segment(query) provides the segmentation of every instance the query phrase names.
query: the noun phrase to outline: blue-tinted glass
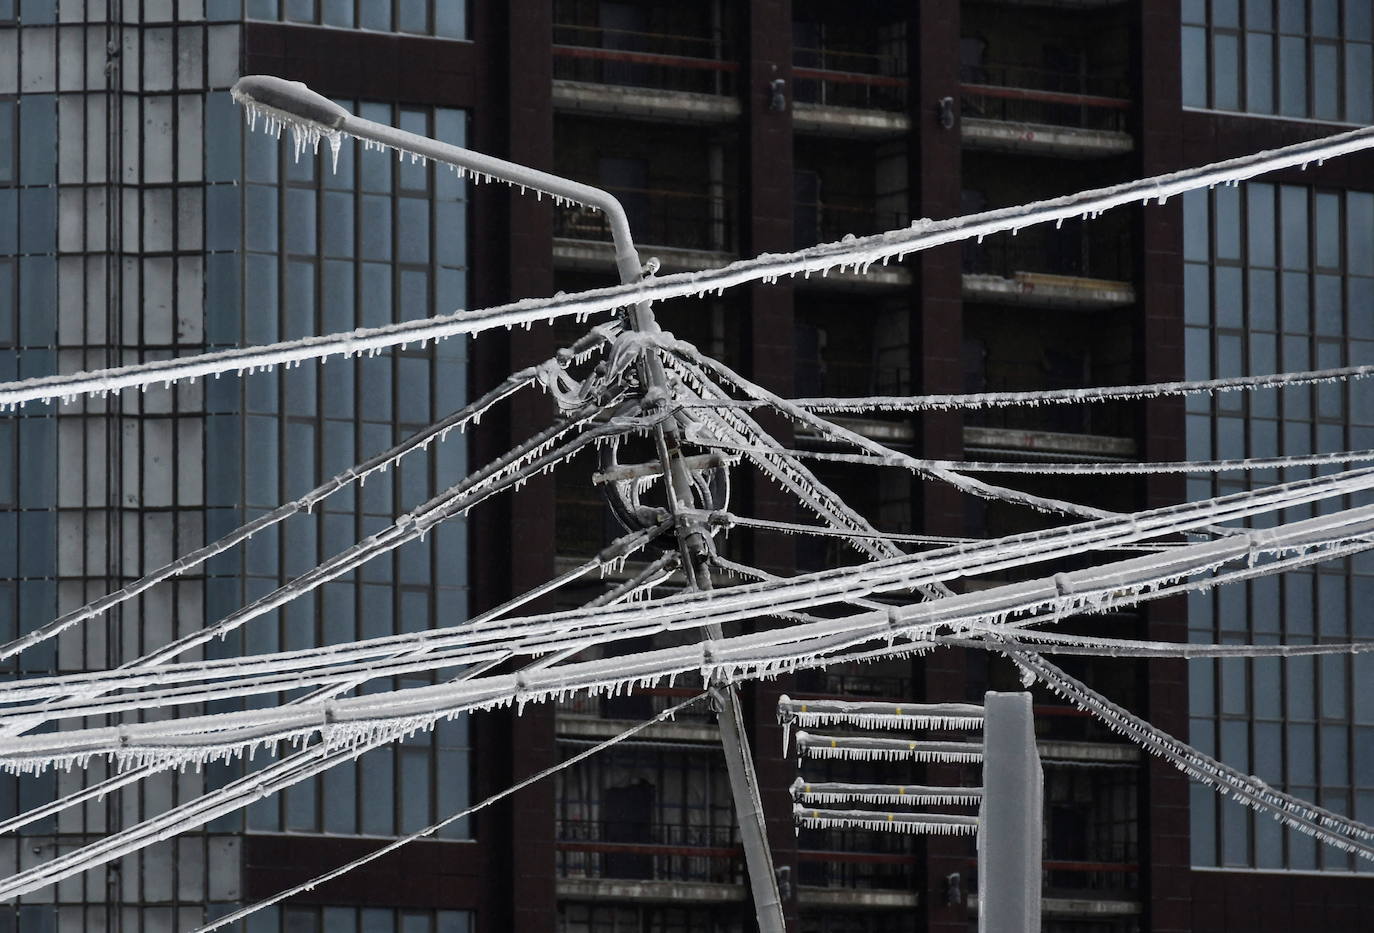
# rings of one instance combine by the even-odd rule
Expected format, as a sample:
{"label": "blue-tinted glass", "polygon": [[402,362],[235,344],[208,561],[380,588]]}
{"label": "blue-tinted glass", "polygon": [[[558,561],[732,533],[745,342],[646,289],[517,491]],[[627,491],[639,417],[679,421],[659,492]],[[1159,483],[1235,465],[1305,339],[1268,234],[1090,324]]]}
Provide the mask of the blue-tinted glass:
{"label": "blue-tinted glass", "polygon": [[1317,275],[1314,280],[1315,314],[1315,330],[1317,334],[1325,336],[1339,336],[1344,332],[1342,301],[1342,278],[1336,275]]}
{"label": "blue-tinted glass", "polygon": [[466,0],[434,0],[434,34],[439,37],[452,38],[466,38]]}
{"label": "blue-tinted glass", "polygon": [[[1251,333],[1249,340],[1249,360],[1248,371],[1253,374],[1266,374],[1279,371],[1277,363],[1277,341],[1275,336],[1269,334]],[[1264,398],[1272,402],[1273,398],[1272,393],[1267,393]]]}
{"label": "blue-tinted glass", "polygon": [[1305,38],[1293,36],[1281,36],[1279,44],[1280,82],[1280,113],[1286,116],[1304,117],[1308,115],[1307,98],[1307,42]]}
{"label": "blue-tinted glass", "polygon": [[429,752],[425,749],[403,747],[399,749],[401,793],[399,797],[400,805],[400,832],[407,833],[417,831],[432,822],[431,810]]}
{"label": "blue-tinted glass", "polygon": [[1295,656],[1287,659],[1287,715],[1290,720],[1310,720],[1315,718],[1314,673],[1314,659],[1310,656]]}
{"label": "blue-tinted glass", "polygon": [[281,374],[283,399],[286,413],[304,416],[315,416],[316,410],[318,364],[309,363],[287,370]]}
{"label": "blue-tinted glass", "polygon": [[33,185],[51,184],[55,181],[57,130],[56,94],[26,94],[19,103],[19,179],[22,184]]}
{"label": "blue-tinted glass", "polygon": [[368,751],[360,760],[360,781],[361,789],[360,800],[362,811],[361,829],[364,834],[389,835],[394,832],[393,806],[396,800],[392,767],[393,749],[385,747]]}
{"label": "blue-tinted glass", "polygon": [[[25,256],[18,261],[19,279],[19,342],[28,347],[52,346],[56,339],[57,277],[56,257],[51,256]],[[23,359],[36,361],[34,354],[24,354]],[[45,367],[44,376],[51,371],[50,367]]]}
{"label": "blue-tinted glass", "polygon": [[[322,265],[322,302],[321,309],[322,327],[325,332],[336,332],[351,329],[355,326],[354,287],[354,265],[350,262],[326,260]],[[347,369],[347,364],[341,363],[337,369]]]}
{"label": "blue-tinted glass", "polygon": [[1315,239],[1314,259],[1319,268],[1340,268],[1341,253],[1340,196],[1329,192],[1318,192],[1315,197],[1314,235]]}
{"label": "blue-tinted glass", "polygon": [[19,229],[19,252],[29,254],[57,252],[57,189],[52,187],[21,189],[19,193],[19,211],[23,221]]}
{"label": "blue-tinted glass", "polygon": [[1217,376],[1223,378],[1243,375],[1244,365],[1242,351],[1242,340],[1239,336],[1227,334],[1218,334],[1216,338],[1217,354]]}
{"label": "blue-tinted glass", "polygon": [[1248,263],[1252,265],[1263,266],[1276,266],[1274,185],[1261,183],[1251,183],[1246,186],[1246,196]]}
{"label": "blue-tinted glass", "polygon": [[1214,270],[1214,284],[1215,290],[1214,305],[1216,326],[1222,328],[1240,329],[1244,327],[1243,315],[1244,309],[1244,300],[1242,288],[1242,271],[1239,267],[1217,266]]}
{"label": "blue-tinted glass", "polygon": [[316,250],[316,192],[310,189],[300,188],[286,188],[285,216],[286,248],[289,253],[314,254]]}
{"label": "blue-tinted glass", "polygon": [[1187,418],[1187,448],[1190,457],[1197,459],[1212,459],[1211,429],[1211,418],[1204,416],[1190,414]]}
{"label": "blue-tinted glass", "polygon": [[245,294],[244,327],[245,337],[249,343],[268,343],[278,339],[278,281],[277,258],[273,255],[250,254],[245,257]]}
{"label": "blue-tinted glass", "polygon": [[1374,194],[1351,191],[1346,193],[1346,270],[1353,275],[1374,275]]}
{"label": "blue-tinted glass", "polygon": [[[1322,726],[1321,733],[1320,772],[1322,784],[1328,786],[1348,786],[1350,782],[1349,771],[1349,740],[1347,726]],[[1331,800],[1327,795],[1323,795],[1324,802]]]}
{"label": "blue-tinted glass", "polygon": [[402,269],[399,274],[400,293],[399,316],[400,320],[415,320],[429,316],[431,312],[429,289],[429,276],[427,271],[419,269]]}
{"label": "blue-tinted glass", "polygon": [[393,912],[389,910],[377,909],[363,909],[361,913],[361,933],[395,933]]}
{"label": "blue-tinted glass", "polygon": [[429,202],[424,199],[406,197],[396,199],[396,236],[397,260],[405,263],[428,264],[430,257]]}
{"label": "blue-tinted glass", "polygon": [[[4,138],[6,142],[0,143],[0,183],[12,183],[15,179],[14,141],[16,130],[16,109],[13,101],[0,101],[0,138]],[[0,19],[5,18],[0,14]]]}
{"label": "blue-tinted glass", "polygon": [[1205,25],[1207,21],[1206,12],[1207,5],[1206,0],[1182,0],[1182,10],[1181,15],[1183,23],[1189,23]]}
{"label": "blue-tinted glass", "polygon": [[[1344,47],[1345,55],[1345,112],[1342,118],[1348,122],[1367,124],[1374,120],[1374,103],[1371,99],[1371,82],[1374,78],[1374,67],[1371,56],[1371,46],[1365,43],[1346,43]],[[1359,4],[1368,9],[1368,4]]]}
{"label": "blue-tinted glass", "polygon": [[1296,334],[1305,334],[1311,331],[1309,308],[1309,277],[1303,273],[1284,272],[1282,276],[1282,300],[1283,304],[1282,319],[1284,332]]}
{"label": "blue-tinted glass", "polygon": [[1371,36],[1371,4],[1362,0],[1349,0],[1344,4],[1346,20],[1345,37],[1348,40],[1369,40]]}
{"label": "blue-tinted glass", "polygon": [[355,26],[354,13],[354,0],[322,0],[322,20],[325,25],[341,27],[351,27]]}
{"label": "blue-tinted glass", "polygon": [[1213,27],[1232,28],[1239,28],[1239,0],[1211,0],[1212,23]]}
{"label": "blue-tinted glass", "polygon": [[1223,186],[1216,189],[1213,194],[1215,217],[1216,258],[1220,260],[1238,260],[1242,258],[1240,246],[1241,221],[1240,208],[1240,191],[1239,187]]}
{"label": "blue-tinted glass", "polygon": [[246,0],[245,15],[250,18],[274,20],[279,18],[279,9],[278,0]]}
{"label": "blue-tinted glass", "polygon": [[467,218],[466,203],[461,201],[440,201],[435,205],[436,217],[435,241],[436,259],[441,264],[451,266],[465,266],[467,262]]}
{"label": "blue-tinted glass", "polygon": [[1244,108],[1249,112],[1267,114],[1274,112],[1274,83],[1273,68],[1274,36],[1264,33],[1247,33],[1245,40],[1246,99]]}
{"label": "blue-tinted glass", "polygon": [[392,16],[391,12],[392,0],[370,0],[360,6],[360,24],[362,28],[385,31],[390,31],[392,27]]}
{"label": "blue-tinted glass", "polygon": [[354,197],[351,193],[328,191],[323,195],[323,255],[350,258],[354,256]]}
{"label": "blue-tinted glass", "polygon": [[1278,5],[1280,30],[1287,33],[1302,34],[1307,31],[1306,20],[1306,0],[1279,0]]}
{"label": "blue-tinted glass", "polygon": [[248,416],[245,421],[245,445],[246,455],[244,459],[245,487],[248,504],[275,508],[281,501],[278,473],[279,454],[278,449],[277,419],[272,417]]}
{"label": "blue-tinted glass", "polygon": [[1249,851],[1250,833],[1250,810],[1230,798],[1222,798],[1220,805],[1220,813],[1222,828],[1222,864],[1230,866],[1248,866],[1250,859]]}
{"label": "blue-tinted glass", "polygon": [[[1311,31],[1313,35],[1333,37],[1339,35],[1340,24],[1338,0],[1311,0]],[[1348,4],[1352,2],[1358,3],[1364,0],[1347,0]]]}
{"label": "blue-tinted glass", "polygon": [[[372,359],[368,359],[361,364],[361,389],[359,401],[361,409],[361,416],[369,421],[390,422],[392,418],[391,358],[383,356]],[[382,480],[377,480],[379,487]]]}
{"label": "blue-tinted glass", "polygon": [[393,319],[391,280],[392,266],[385,264],[363,262],[359,265],[360,285],[358,315],[358,325],[368,327],[391,323]]}
{"label": "blue-tinted glass", "polygon": [[1245,27],[1250,30],[1273,30],[1272,0],[1246,0],[1245,9]]}
{"label": "blue-tinted glass", "polygon": [[[227,92],[215,92],[206,96],[204,120],[204,152],[206,180],[212,182],[240,179],[241,165],[240,145],[243,121],[240,111]],[[251,148],[256,150],[259,144],[256,140]]]}
{"label": "blue-tinted glass", "polygon": [[260,185],[247,185],[245,192],[245,245],[251,250],[274,253],[278,251],[278,189],[272,186]]}
{"label": "blue-tinted glass", "polygon": [[[1261,418],[1255,418],[1250,421],[1250,454],[1255,457],[1274,457],[1279,455],[1277,422]],[[1273,393],[1268,393],[1264,408],[1273,409],[1277,407],[1274,403],[1275,399]],[[1277,620],[1276,609],[1272,615],[1266,615],[1257,621],[1257,627],[1266,619]],[[1277,607],[1277,600],[1260,604]]]}
{"label": "blue-tinted glass", "polygon": [[1191,714],[1198,716],[1214,716],[1214,697],[1213,668],[1214,662],[1210,659],[1193,659],[1188,662],[1189,680],[1189,707]]}
{"label": "blue-tinted glass", "polygon": [[425,0],[395,0],[396,12],[396,27],[398,31],[424,34],[429,31],[426,8],[428,4]]}
{"label": "blue-tinted glass", "polygon": [[316,21],[314,0],[285,0],[284,19],[292,21],[310,23]]}
{"label": "blue-tinted glass", "polygon": [[18,215],[18,189],[0,187],[0,255],[15,255],[18,251],[19,226],[17,221]]}
{"label": "blue-tinted glass", "polygon": [[[54,466],[56,459],[56,423],[51,417],[25,418],[19,420],[19,495],[21,504],[27,508],[42,508],[55,505],[56,473]],[[46,576],[50,570],[40,575]]]}
{"label": "blue-tinted glass", "polygon": [[1308,268],[1309,239],[1308,234],[1308,204],[1307,189],[1296,186],[1283,186],[1281,190],[1282,230],[1282,264],[1285,269],[1304,270]]}
{"label": "blue-tinted glass", "polygon": [[1222,713],[1235,714],[1244,714],[1247,710],[1246,675],[1246,663],[1244,659],[1234,658],[1223,658],[1219,663],[1221,685],[1220,696]]}
{"label": "blue-tinted glass", "polygon": [[227,251],[236,249],[239,244],[240,201],[239,194],[242,189],[228,185],[209,185],[205,190],[205,208],[206,212],[205,237],[207,249],[211,251]]}
{"label": "blue-tinted glass", "polygon": [[1374,785],[1374,729],[1366,727],[1361,727],[1353,729],[1353,754],[1356,783],[1362,786],[1369,786]]}
{"label": "blue-tinted glass", "polygon": [[[401,356],[397,359],[398,397],[398,417],[401,422],[409,424],[422,424],[430,422],[429,389],[429,360],[421,357]],[[415,458],[417,463],[423,463],[422,458]]]}
{"label": "blue-tinted glass", "polygon": [[[306,780],[287,788],[284,801],[285,813],[285,830],[290,831],[313,831],[318,829],[318,820],[316,814],[316,781]],[[307,925],[301,925],[300,930],[315,929],[314,923]],[[288,925],[287,930],[296,929]],[[313,919],[313,911],[309,916]]]}
{"label": "blue-tinted glass", "polygon": [[311,335],[319,332],[315,320],[315,265],[310,261],[287,261],[282,336],[286,339],[294,339]]}
{"label": "blue-tinted glass", "polygon": [[359,233],[360,256],[364,259],[387,260],[391,259],[392,227],[392,198],[378,195],[363,195],[360,200]]}
{"label": "blue-tinted glass", "polygon": [[1182,32],[1183,104],[1189,107],[1208,107],[1207,91],[1208,87],[1208,66],[1206,29],[1199,27],[1185,27]]}
{"label": "blue-tinted glass", "polygon": [[1318,617],[1320,625],[1319,633],[1324,636],[1345,636],[1348,632],[1346,613],[1346,579],[1344,575],[1318,574],[1318,594],[1319,598]]}
{"label": "blue-tinted glass", "polygon": [[1249,313],[1249,326],[1251,330],[1273,331],[1277,329],[1276,296],[1276,273],[1265,270],[1255,270],[1250,272],[1248,277],[1249,291],[1248,303]]}

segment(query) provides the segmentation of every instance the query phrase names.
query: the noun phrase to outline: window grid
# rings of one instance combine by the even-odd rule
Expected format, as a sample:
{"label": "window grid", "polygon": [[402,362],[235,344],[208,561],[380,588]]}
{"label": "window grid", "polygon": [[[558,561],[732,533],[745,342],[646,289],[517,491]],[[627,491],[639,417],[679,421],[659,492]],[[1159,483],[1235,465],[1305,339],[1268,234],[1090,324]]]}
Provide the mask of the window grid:
{"label": "window grid", "polygon": [[1184,106],[1336,122],[1364,124],[1374,121],[1374,95],[1370,92],[1374,66],[1370,3],[1366,0],[1206,0],[1190,0],[1183,4],[1182,51]]}
{"label": "window grid", "polygon": [[[243,145],[242,202],[227,198],[221,208],[242,215],[223,227],[242,230],[242,253],[223,252],[224,278],[241,277],[243,287],[219,313],[242,318],[242,333],[223,333],[225,342],[259,343],[427,316],[435,306],[448,310],[466,304],[466,184],[442,168],[412,164],[345,145],[334,173],[328,151],[296,161],[276,140],[208,122],[206,146]],[[235,464],[228,476],[207,479],[207,488],[220,488],[218,518],[227,528],[257,517],[462,406],[466,389],[465,343],[457,338],[429,348],[248,376],[215,406],[223,413],[207,463]],[[469,763],[466,717],[457,718],[290,788],[225,821],[226,829],[244,822],[252,830],[387,835],[413,831],[459,808],[467,800]],[[465,525],[455,518],[422,543],[413,542],[245,627],[217,650],[228,655],[286,650],[455,624],[466,612]],[[393,522],[395,517],[457,482],[465,474],[465,448],[457,435],[329,498],[313,515],[297,515],[247,541],[242,555],[219,563],[211,617],[219,618]],[[367,118],[461,143],[465,132],[463,112],[342,101]],[[363,692],[433,682],[413,677],[400,682],[364,685]],[[291,696],[250,697],[248,707],[276,705]],[[464,822],[444,828],[440,837],[467,838]],[[228,780],[238,768],[227,768],[216,779]]]}
{"label": "window grid", "polygon": [[[1187,378],[1206,378],[1347,365],[1374,360],[1374,248],[1371,244],[1374,194],[1265,183],[1252,183],[1185,197],[1185,320]],[[1367,655],[1331,655],[1314,658],[1190,660],[1191,741],[1224,762],[1337,811],[1368,821],[1374,814],[1374,704],[1352,688],[1374,675]],[[1370,639],[1374,632],[1356,609],[1374,598],[1374,561],[1363,555],[1190,598],[1190,638],[1198,642],[1296,644]],[[1257,457],[1374,446],[1374,412],[1369,387],[1353,382],[1190,398],[1187,404],[1189,458]],[[1366,871],[1350,857],[1217,796],[1209,788],[1193,787],[1193,864],[1222,866]],[[1258,471],[1239,479],[1230,474],[1188,480],[1192,499],[1337,471],[1334,465]],[[1254,524],[1271,525],[1370,501],[1359,495],[1289,510]]]}
{"label": "window grid", "polygon": [[236,19],[241,16],[251,19],[320,25],[338,28],[400,33],[464,40],[467,36],[467,0],[207,0],[207,16],[213,19]]}

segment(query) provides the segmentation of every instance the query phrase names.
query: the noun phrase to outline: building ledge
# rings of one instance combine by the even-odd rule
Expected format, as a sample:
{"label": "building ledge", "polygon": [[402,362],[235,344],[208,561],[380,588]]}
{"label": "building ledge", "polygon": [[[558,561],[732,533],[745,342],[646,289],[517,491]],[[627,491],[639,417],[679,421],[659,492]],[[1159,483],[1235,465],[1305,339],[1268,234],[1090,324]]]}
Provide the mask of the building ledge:
{"label": "building ledge", "polygon": [[897,137],[908,133],[911,127],[910,117],[902,112],[854,108],[793,101],[792,106],[792,120],[794,131],[801,134],[869,138]]}
{"label": "building ledge", "polygon": [[707,123],[715,124],[732,122],[740,116],[741,108],[737,98],[718,95],[555,79],[552,83],[552,104],[557,111],[640,120]]}
{"label": "building ledge", "polygon": [[1104,310],[1132,306],[1136,299],[1132,283],[1111,280],[1028,272],[1014,272],[1010,278],[992,274],[963,274],[962,279],[962,292],[964,300],[1037,307],[1091,310]]}
{"label": "building ledge", "polygon": [[[613,245],[609,242],[563,238],[553,238],[553,255],[555,267],[564,270],[593,271],[615,276],[616,270]],[[734,253],[705,250],[696,250],[636,243],[641,259],[658,258],[661,272],[698,271],[721,268],[738,258]]]}
{"label": "building ledge", "polygon": [[964,116],[960,122],[962,143],[966,148],[989,151],[1083,159],[1111,157],[1129,153],[1134,150],[1134,139],[1130,134],[1118,131],[1097,130],[1042,124],[1005,121]]}
{"label": "building ledge", "polygon": [[748,893],[744,884],[729,884],[617,879],[584,879],[562,878],[556,881],[556,896],[561,900],[594,901],[612,900],[650,902],[735,903],[745,900]]}
{"label": "building ledge", "polygon": [[[846,417],[831,417],[827,419],[839,426],[868,438],[884,444],[910,446],[914,441],[914,431],[909,423],[904,422]],[[795,433],[798,440],[804,440],[814,443],[825,443],[819,434],[807,426],[798,426]]]}
{"label": "building ledge", "polygon": [[1140,749],[1133,745],[1118,743],[1058,740],[1038,740],[1037,747],[1042,761],[1073,763],[1119,764],[1137,764],[1141,759]]}
{"label": "building ledge", "polygon": [[810,907],[864,909],[915,909],[919,904],[918,894],[912,891],[839,888],[799,885],[797,889],[797,900],[802,905]]}
{"label": "building ledge", "polygon": [[963,441],[966,452],[1023,454],[1034,453],[1068,454],[1098,460],[1119,460],[1134,457],[1138,451],[1134,438],[1101,435],[1024,430],[1020,429],[967,426],[963,430]]}
{"label": "building ledge", "polygon": [[[1143,913],[1143,905],[1139,900],[1042,897],[1041,902],[1041,915],[1073,917],[1114,917],[1137,916]],[[974,894],[969,894],[966,898],[966,907],[971,917],[978,915],[978,897]]]}
{"label": "building ledge", "polygon": [[[621,734],[637,723],[629,721],[610,719],[597,716],[559,711],[556,716],[556,731],[559,736],[595,739],[612,738]],[[708,723],[665,721],[645,728],[635,736],[635,740],[687,742],[715,745],[720,744],[720,733],[717,725]]]}

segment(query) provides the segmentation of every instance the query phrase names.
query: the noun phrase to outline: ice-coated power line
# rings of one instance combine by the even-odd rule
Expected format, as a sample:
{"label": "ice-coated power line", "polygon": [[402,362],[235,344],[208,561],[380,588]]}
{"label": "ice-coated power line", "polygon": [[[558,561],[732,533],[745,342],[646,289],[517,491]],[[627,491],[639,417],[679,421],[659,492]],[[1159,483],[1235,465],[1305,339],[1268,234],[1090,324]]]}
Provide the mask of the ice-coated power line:
{"label": "ice-coated power line", "polygon": [[826,621],[613,658],[571,663],[556,668],[485,677],[472,682],[413,688],[292,708],[267,709],[0,739],[0,766],[21,770],[82,763],[96,754],[135,764],[173,751],[188,762],[218,758],[282,739],[301,741],[320,734],[332,748],[365,741],[379,730],[416,731],[458,711],[557,698],[583,689],[601,693],[657,683],[672,675],[695,671],[757,677],[825,663],[825,656],[876,640],[915,639],[927,643],[937,633],[963,631],[976,622],[996,622],[1044,610],[1069,615],[1115,603],[1138,601],[1169,581],[1254,558],[1255,537],[1263,537],[1269,547],[1287,551],[1319,549],[1335,527],[1360,535],[1374,530],[1374,505],[1185,547],[1163,555],[1153,555],[964,594]]}
{"label": "ice-coated power line", "polygon": [[[1374,468],[1148,511],[1125,518],[1050,529],[913,555],[892,561],[831,570],[721,591],[707,598],[686,594],[618,610],[575,610],[488,624],[475,621],[457,630],[432,630],[247,658],[134,667],[0,683],[0,702],[71,693],[77,700],[41,707],[52,715],[92,715],[156,702],[184,703],[212,695],[174,689],[174,684],[206,680],[211,691],[227,696],[236,688],[226,677],[246,678],[244,692],[276,692],[284,683],[328,683],[369,673],[382,676],[504,657],[511,651],[534,653],[702,624],[733,621],[792,607],[803,609],[833,601],[857,602],[865,595],[968,574],[985,573],[1075,554],[1086,548],[1184,530],[1218,518],[1234,518],[1374,486]],[[1228,547],[1251,557],[1285,549],[1321,546],[1359,534],[1365,510],[1348,510],[1269,530],[1258,529],[1231,538]],[[1187,548],[1177,548],[1174,554],[1139,559],[1131,566],[1166,568]],[[85,696],[121,689],[121,696],[98,703],[85,703]],[[396,653],[423,646],[427,652],[420,658],[396,658]],[[139,696],[128,691],[149,686],[155,693]],[[10,715],[33,716],[24,709]],[[1069,585],[1056,581],[1056,591]]]}
{"label": "ice-coated power line", "polygon": [[[334,493],[355,481],[362,482],[373,472],[384,471],[411,452],[425,449],[435,441],[443,441],[453,428],[463,430],[466,425],[479,423],[483,414],[499,402],[537,380],[540,367],[531,366],[512,374],[499,385],[462,409],[416,432],[398,444],[337,474],[302,496],[155,570],[119,590],[99,598],[0,646],[0,660],[8,658],[73,626],[90,620],[165,580],[188,571],[239,543],[295,514],[307,512]],[[549,361],[557,366],[581,357],[611,337],[604,327],[588,333]]]}
{"label": "ice-coated power line", "polygon": [[1266,811],[1290,826],[1342,850],[1374,861],[1374,847],[1365,840],[1374,840],[1374,828],[1278,790],[1255,776],[1242,773],[1175,738],[1117,705],[1033,652],[1009,649],[1006,654],[1025,672],[1080,708],[1093,713],[1107,725],[1151,753],[1163,758],[1193,779],[1224,793],[1228,792],[1237,800],[1258,810]]}
{"label": "ice-coated power line", "polygon": [[565,316],[583,317],[636,304],[722,291],[747,283],[851,268],[859,270],[938,245],[1080,216],[1094,216],[1112,208],[1139,202],[1160,201],[1191,190],[1244,180],[1263,173],[1329,159],[1374,146],[1374,128],[1366,128],[1186,170],[1051,199],[940,221],[916,220],[910,228],[816,246],[788,254],[765,254],[712,270],[651,277],[637,283],[513,303],[378,327],[93,371],[41,377],[0,384],[0,408],[41,400],[61,400],[137,387],[271,367],[339,355],[350,356],[500,327],[527,326]]}

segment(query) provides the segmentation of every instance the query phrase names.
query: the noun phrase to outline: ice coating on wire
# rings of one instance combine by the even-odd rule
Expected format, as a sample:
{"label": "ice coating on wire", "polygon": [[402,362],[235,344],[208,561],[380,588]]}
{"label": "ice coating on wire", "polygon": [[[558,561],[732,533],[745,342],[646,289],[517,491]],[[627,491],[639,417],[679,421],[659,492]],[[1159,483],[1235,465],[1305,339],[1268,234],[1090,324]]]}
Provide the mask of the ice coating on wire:
{"label": "ice coating on wire", "polygon": [[876,784],[834,782],[814,782],[798,777],[789,789],[794,802],[805,804],[827,804],[857,802],[879,804],[918,805],[976,805],[981,802],[983,792],[981,787]]}
{"label": "ice coating on wire", "polygon": [[904,729],[979,729],[983,723],[983,710],[980,705],[961,703],[894,703],[863,701],[854,702],[824,699],[792,699],[784,695],[778,702],[778,719],[780,723],[794,722],[802,727],[842,724],[871,729],[899,730]]}
{"label": "ice coating on wire", "polygon": [[964,763],[982,761],[982,745],[974,743],[910,739],[898,739],[863,736],[834,736],[798,731],[795,737],[799,759],[833,759],[871,761],[955,762]]}
{"label": "ice coating on wire", "polygon": [[640,282],[543,299],[526,299],[504,305],[385,326],[89,372],[35,378],[0,384],[0,409],[38,400],[66,400],[161,382],[165,384],[222,373],[265,368],[341,354],[349,356],[408,343],[421,343],[499,326],[529,325],[571,315],[580,318],[641,303],[692,295],[702,296],[752,282],[774,282],[783,277],[850,268],[862,272],[875,264],[939,245],[1078,216],[1094,215],[1113,207],[1165,199],[1180,194],[1374,147],[1374,128],[1366,128],[1196,168],[1038,202],[940,221],[920,219],[909,228],[821,245],[782,255],[765,254],[713,270],[649,277]]}

